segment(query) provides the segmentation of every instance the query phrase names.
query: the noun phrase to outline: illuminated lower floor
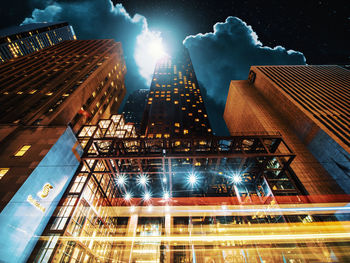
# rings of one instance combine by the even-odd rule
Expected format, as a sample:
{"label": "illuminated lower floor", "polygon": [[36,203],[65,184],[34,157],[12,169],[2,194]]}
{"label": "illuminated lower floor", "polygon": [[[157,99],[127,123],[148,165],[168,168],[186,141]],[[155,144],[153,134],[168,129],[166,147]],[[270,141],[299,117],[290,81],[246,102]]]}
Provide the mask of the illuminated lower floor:
{"label": "illuminated lower floor", "polygon": [[64,232],[52,231],[48,234],[41,237],[32,259],[36,262],[177,262],[284,262],[292,263],[303,262],[349,262],[350,254],[348,248],[350,244],[350,221],[338,221],[339,216],[345,218],[349,216],[350,208],[341,203],[336,204],[290,205],[267,206],[261,205],[244,206],[138,206],[102,207],[97,211],[91,206],[76,206],[76,216],[72,218]]}

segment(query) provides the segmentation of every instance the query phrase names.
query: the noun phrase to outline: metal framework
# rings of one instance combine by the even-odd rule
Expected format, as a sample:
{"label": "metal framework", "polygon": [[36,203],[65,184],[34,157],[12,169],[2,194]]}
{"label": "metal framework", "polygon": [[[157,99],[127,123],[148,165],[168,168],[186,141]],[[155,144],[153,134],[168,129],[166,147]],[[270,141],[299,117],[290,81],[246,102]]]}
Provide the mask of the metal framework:
{"label": "metal framework", "polygon": [[[205,178],[205,183],[209,185],[206,189],[196,193],[192,192],[193,196],[202,196],[201,193],[205,193],[210,196],[211,187],[216,188],[215,197],[224,192],[224,196],[232,196],[233,188],[227,189],[227,179],[230,174],[238,172],[244,184],[262,185],[263,181],[277,181],[281,179],[268,177],[268,173],[277,178],[279,174],[287,173],[287,178],[294,186],[290,189],[282,189],[286,192],[297,194],[299,193],[287,171],[295,156],[293,152],[285,142],[279,133],[266,133],[245,135],[241,134],[229,137],[215,136],[183,138],[138,138],[134,132],[132,126],[127,127],[120,115],[115,115],[109,120],[102,120],[95,126],[91,126],[78,136],[85,148],[82,160],[87,171],[94,174],[109,174],[117,179],[120,176],[125,176],[137,184],[137,176],[146,175],[151,181],[151,185],[156,189],[168,189],[171,196],[175,196],[181,192],[186,192],[177,182],[179,178],[184,178],[190,173],[196,173]],[[118,189],[120,196],[123,196],[123,189]],[[221,183],[226,185],[221,189],[217,190]]]}

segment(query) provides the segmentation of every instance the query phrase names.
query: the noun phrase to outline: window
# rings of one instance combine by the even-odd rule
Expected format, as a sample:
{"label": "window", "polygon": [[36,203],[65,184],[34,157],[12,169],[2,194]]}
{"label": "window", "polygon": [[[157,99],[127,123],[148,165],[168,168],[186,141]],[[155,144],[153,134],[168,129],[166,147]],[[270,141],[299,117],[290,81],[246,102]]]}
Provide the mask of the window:
{"label": "window", "polygon": [[0,181],[4,175],[9,171],[9,168],[0,168]]}
{"label": "window", "polygon": [[14,156],[18,157],[22,156],[28,151],[31,146],[32,145],[25,145],[23,146],[16,152]]}

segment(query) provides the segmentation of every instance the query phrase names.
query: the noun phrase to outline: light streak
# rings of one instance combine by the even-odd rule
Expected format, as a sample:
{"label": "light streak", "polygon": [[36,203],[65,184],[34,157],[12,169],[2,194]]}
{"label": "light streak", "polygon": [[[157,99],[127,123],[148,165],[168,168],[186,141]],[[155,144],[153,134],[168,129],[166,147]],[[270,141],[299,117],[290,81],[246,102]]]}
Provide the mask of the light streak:
{"label": "light streak", "polygon": [[[248,235],[210,235],[202,236],[204,235],[178,236],[149,236],[145,237],[135,236],[119,236],[113,237],[109,236],[87,237],[71,237],[63,236],[58,239],[65,241],[78,241],[82,242],[87,241],[96,241],[101,242],[105,241],[112,242],[133,242],[131,241],[140,242],[199,242],[203,243],[207,242],[228,241],[286,241],[306,240],[325,239],[333,239],[350,240],[350,232],[339,232],[335,233],[316,233],[294,234],[280,234]],[[40,240],[47,240],[51,237],[47,236],[42,236]]]}

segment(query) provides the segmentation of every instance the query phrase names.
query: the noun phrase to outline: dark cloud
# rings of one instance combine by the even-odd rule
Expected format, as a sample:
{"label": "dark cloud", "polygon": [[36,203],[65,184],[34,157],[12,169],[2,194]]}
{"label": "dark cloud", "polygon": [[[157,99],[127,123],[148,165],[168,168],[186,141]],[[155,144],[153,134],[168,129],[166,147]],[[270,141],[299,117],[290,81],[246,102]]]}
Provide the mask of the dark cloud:
{"label": "dark cloud", "polygon": [[224,111],[225,105],[225,104],[220,102],[214,99],[216,98],[209,96],[208,95],[207,90],[204,84],[200,82],[199,83],[199,84],[204,102],[206,106],[207,112],[209,116],[209,120],[213,131],[215,135],[228,136],[229,136],[229,132],[227,127],[224,121],[222,116]]}
{"label": "dark cloud", "polygon": [[[300,64],[305,64],[305,58],[302,53],[286,49],[280,46],[273,48],[263,46],[253,29],[237,17],[228,17],[224,23],[215,23],[213,33],[199,34],[187,37],[182,43],[189,49],[196,73],[204,94],[203,96],[207,104],[208,112],[214,132],[218,134],[226,134],[225,124],[222,119],[223,111],[230,80],[235,79],[246,79],[250,66],[255,65]],[[31,16],[25,19],[23,23],[63,21],[68,21],[73,27],[79,39],[91,39],[112,38],[122,43],[125,58],[128,72],[126,78],[126,84],[128,93],[140,88],[148,88],[147,81],[140,73],[140,69],[137,65],[134,57],[137,38],[142,32],[149,31],[146,18],[137,14],[131,17],[121,4],[114,5],[110,0],[80,0],[55,2],[49,1],[32,0],[37,6],[41,4],[42,9],[34,9]]]}
{"label": "dark cloud", "polygon": [[[220,115],[222,116],[225,102],[231,80],[247,79],[250,66],[255,65],[298,65],[305,64],[306,60],[303,53],[291,50],[287,50],[281,46],[277,46],[273,48],[267,47],[262,45],[253,29],[240,19],[236,17],[228,17],[224,23],[216,23],[214,26],[214,32],[192,36],[188,36],[183,42],[190,52],[192,60],[198,80],[203,84],[208,94],[208,101],[214,100],[216,104],[215,106],[208,104],[208,111],[215,132],[220,133],[222,132],[215,127],[223,127],[219,119],[212,117],[219,114],[216,110],[221,109]],[[219,108],[217,104],[221,105]]]}
{"label": "dark cloud", "polygon": [[[147,23],[146,18],[140,15],[130,16],[121,4],[113,5],[110,0],[92,0],[88,1],[69,1],[53,2],[47,5],[42,9],[34,9],[31,17],[25,19],[23,23],[64,21],[68,21],[73,27],[79,39],[114,39],[121,42],[126,62],[127,68],[126,85],[129,93],[138,88],[147,88],[145,79],[139,74],[139,70],[134,59],[134,54],[137,36],[147,29]],[[45,3],[52,1],[41,1]]]}

